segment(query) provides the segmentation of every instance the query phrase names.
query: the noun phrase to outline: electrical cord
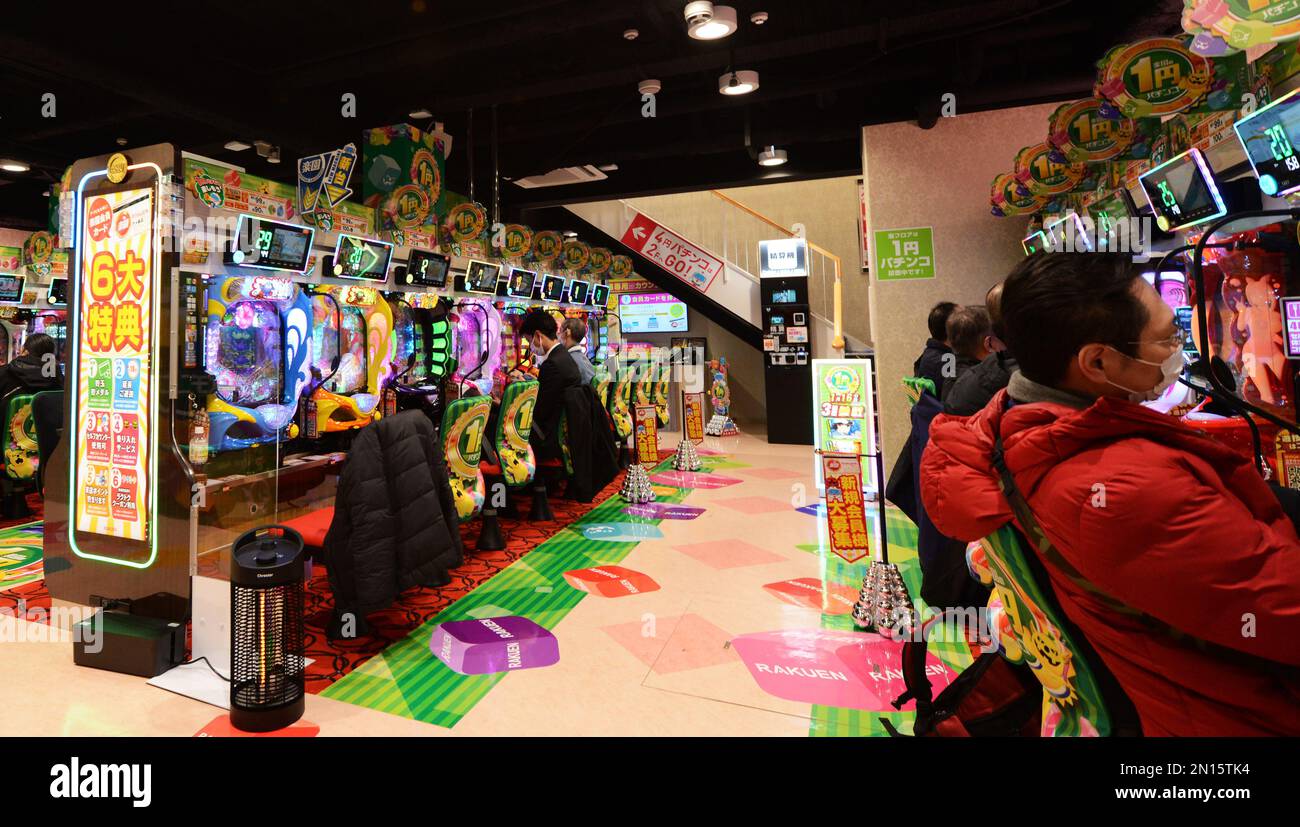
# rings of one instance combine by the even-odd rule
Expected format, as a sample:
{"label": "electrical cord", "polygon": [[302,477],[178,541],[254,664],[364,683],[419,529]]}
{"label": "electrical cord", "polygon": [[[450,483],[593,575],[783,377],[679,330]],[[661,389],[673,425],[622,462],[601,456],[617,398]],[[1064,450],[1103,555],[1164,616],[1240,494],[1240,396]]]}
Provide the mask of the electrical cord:
{"label": "electrical cord", "polygon": [[177,665],[180,666],[189,666],[203,661],[213,673],[222,680],[228,683],[232,680],[216,670],[216,669],[206,656],[201,656]]}

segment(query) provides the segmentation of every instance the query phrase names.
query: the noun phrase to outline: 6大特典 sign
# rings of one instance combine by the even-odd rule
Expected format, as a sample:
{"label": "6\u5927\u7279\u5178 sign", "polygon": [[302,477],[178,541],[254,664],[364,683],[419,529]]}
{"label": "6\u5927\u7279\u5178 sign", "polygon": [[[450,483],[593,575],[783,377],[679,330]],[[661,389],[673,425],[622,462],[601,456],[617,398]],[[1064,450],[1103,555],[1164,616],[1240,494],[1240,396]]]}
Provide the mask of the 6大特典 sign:
{"label": "6\u5927\u7279\u5178 sign", "polygon": [[876,275],[878,280],[933,279],[936,275],[933,245],[933,231],[931,227],[874,231],[874,251],[877,270]]}
{"label": "6\u5927\u7279\u5178 sign", "polygon": [[621,239],[623,243],[674,276],[701,292],[706,292],[725,266],[722,260],[695,245],[643,214],[637,213]]}
{"label": "6\u5927\u7279\u5178 sign", "polygon": [[74,477],[75,525],[78,530],[136,541],[148,540],[148,504],[152,484],[150,458],[153,264],[153,189],[139,189],[91,197],[86,201],[81,254],[80,310],[78,314],[77,426]]}

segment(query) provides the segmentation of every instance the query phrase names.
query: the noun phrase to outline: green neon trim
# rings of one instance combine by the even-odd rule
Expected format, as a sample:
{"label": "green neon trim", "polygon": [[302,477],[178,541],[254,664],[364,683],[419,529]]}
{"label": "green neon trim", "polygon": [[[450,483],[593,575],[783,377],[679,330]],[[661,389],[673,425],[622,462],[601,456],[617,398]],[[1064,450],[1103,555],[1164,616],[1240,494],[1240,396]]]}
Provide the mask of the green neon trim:
{"label": "green neon trim", "polygon": [[[69,442],[69,546],[77,557],[138,569],[152,567],[158,556],[157,526],[158,508],[158,452],[154,446],[146,446],[151,455],[151,479],[147,530],[149,536],[150,556],[145,562],[135,562],[83,552],[76,543],[77,505],[75,491],[79,463],[76,450],[78,440],[75,436]],[[152,220],[153,232],[153,277],[151,307],[151,350],[159,338],[159,318],[156,287],[160,268],[160,246],[158,242],[157,211],[160,207],[159,186],[163,177],[161,168],[154,162],[128,165],[128,171],[148,167],[156,172],[153,193],[155,213]],[[82,219],[83,194],[86,183],[92,178],[106,176],[107,169],[86,173],[78,184],[74,215],[75,262],[71,284],[73,289],[80,291],[82,274],[82,233],[84,229]],[[72,348],[72,375],[77,383],[73,393],[69,420],[79,430],[79,413],[80,375],[79,370],[81,293],[76,292],[78,299],[69,305],[77,311],[75,321],[70,308],[69,321],[77,332],[77,347]],[[151,442],[158,443],[158,405],[151,399],[149,418]],[[158,359],[150,352],[150,396],[156,394],[158,375]]]}

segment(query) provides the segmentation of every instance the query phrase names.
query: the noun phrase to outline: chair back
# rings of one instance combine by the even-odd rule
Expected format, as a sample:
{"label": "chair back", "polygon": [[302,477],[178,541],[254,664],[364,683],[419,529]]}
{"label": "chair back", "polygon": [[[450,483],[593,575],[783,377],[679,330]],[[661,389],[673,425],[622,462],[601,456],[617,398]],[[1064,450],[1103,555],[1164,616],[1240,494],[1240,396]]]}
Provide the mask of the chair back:
{"label": "chair back", "polygon": [[512,382],[506,385],[502,395],[493,443],[498,456],[501,474],[507,485],[515,487],[525,485],[533,479],[536,469],[536,460],[529,439],[539,388],[538,381],[529,380]]}
{"label": "chair back", "polygon": [[485,495],[485,482],[479,466],[487,422],[491,409],[491,398],[486,396],[471,396],[457,399],[446,406],[441,430],[451,486],[459,519],[464,523],[476,515],[482,507]]}
{"label": "chair back", "polygon": [[40,461],[35,422],[32,409],[32,404],[35,394],[16,392],[5,398],[3,405],[3,433],[1,437],[5,472],[10,479],[23,481],[36,480],[38,466]]}

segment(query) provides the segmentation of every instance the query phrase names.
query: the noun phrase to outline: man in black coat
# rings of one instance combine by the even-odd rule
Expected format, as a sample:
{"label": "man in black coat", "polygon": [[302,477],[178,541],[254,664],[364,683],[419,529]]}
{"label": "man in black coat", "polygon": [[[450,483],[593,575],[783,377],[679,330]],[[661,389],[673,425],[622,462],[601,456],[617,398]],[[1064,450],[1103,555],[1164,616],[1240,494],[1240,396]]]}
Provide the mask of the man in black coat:
{"label": "man in black coat", "polygon": [[955,364],[948,374],[939,397],[941,402],[946,400],[961,377],[979,365],[990,352],[989,343],[993,335],[990,317],[985,307],[981,306],[958,307],[950,316],[947,323],[948,341],[955,358]]}
{"label": "man in black coat", "polygon": [[553,459],[561,456],[559,441],[559,421],[565,406],[565,394],[569,389],[582,387],[580,372],[570,353],[562,346],[557,337],[557,322],[551,314],[541,309],[532,309],[525,315],[520,328],[522,336],[528,339],[539,368],[539,386],[537,402],[534,408],[530,440],[539,459]]}
{"label": "man in black coat", "polygon": [[986,307],[990,319],[992,333],[988,340],[987,349],[992,352],[977,365],[966,371],[953,382],[944,400],[944,413],[959,416],[970,416],[983,409],[998,391],[1008,386],[1012,374],[1018,370],[1018,364],[1006,347],[1000,311],[1000,300],[1003,284],[999,282],[992,287],[986,296]]}
{"label": "man in black coat", "polygon": [[945,366],[951,359],[952,350],[947,340],[947,323],[949,316],[959,307],[953,302],[945,301],[937,304],[930,310],[927,323],[930,336],[922,353],[914,363],[913,376],[930,379],[934,383],[936,399],[942,395],[945,378],[951,374],[951,370],[945,372]]}

